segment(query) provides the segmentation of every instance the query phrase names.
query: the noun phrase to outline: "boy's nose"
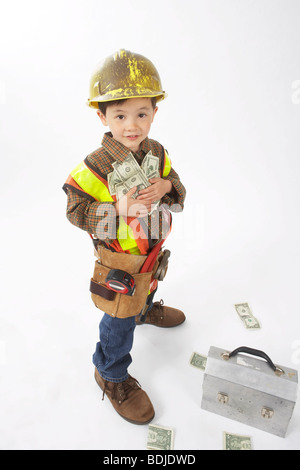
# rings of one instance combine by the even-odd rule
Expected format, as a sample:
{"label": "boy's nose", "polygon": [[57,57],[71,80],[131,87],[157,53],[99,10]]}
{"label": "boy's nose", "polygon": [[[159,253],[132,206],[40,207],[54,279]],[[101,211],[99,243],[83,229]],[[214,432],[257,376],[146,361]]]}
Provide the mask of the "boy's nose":
{"label": "boy's nose", "polygon": [[132,119],[128,119],[126,123],[126,127],[128,131],[132,131],[137,129],[137,126],[136,121],[133,117]]}

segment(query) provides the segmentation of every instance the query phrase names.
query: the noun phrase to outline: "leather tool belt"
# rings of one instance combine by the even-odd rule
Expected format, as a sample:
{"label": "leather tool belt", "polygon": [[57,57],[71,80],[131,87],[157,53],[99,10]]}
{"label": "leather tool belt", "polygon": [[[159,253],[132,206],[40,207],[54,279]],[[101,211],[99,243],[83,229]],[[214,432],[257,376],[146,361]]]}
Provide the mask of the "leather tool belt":
{"label": "leather tool belt", "polygon": [[[116,253],[111,251],[100,245],[97,249],[96,253],[97,257],[95,264],[93,276],[90,283],[90,290],[92,299],[96,307],[108,314],[114,317],[125,318],[138,315],[143,309],[146,303],[149,292],[151,282],[156,279],[155,275],[158,273],[157,279],[162,280],[167,270],[167,264],[170,253],[168,250],[162,251],[159,254],[152,270],[148,272],[139,272],[147,258],[147,255],[133,255],[125,253]],[[115,292],[108,288],[105,284],[105,280],[111,269],[119,269],[127,272],[132,275],[135,281],[136,287],[133,297]]]}

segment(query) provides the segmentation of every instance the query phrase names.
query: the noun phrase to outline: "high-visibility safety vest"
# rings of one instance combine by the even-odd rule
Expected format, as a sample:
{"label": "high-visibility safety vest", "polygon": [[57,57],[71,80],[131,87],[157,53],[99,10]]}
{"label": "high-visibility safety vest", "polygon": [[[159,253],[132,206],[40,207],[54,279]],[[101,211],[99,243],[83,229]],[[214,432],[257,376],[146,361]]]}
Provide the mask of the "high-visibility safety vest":
{"label": "high-visibility safety vest", "polygon": [[[69,188],[93,201],[108,202],[116,202],[116,196],[110,194],[107,180],[104,175],[100,176],[86,158],[83,162],[79,163],[71,172],[63,188],[66,192]],[[148,238],[147,231],[143,225],[142,220],[132,217],[127,217],[119,216],[119,225],[116,234],[116,238],[110,243],[106,240],[101,241],[115,251],[139,255],[146,255],[152,247],[151,239]],[[164,150],[164,156],[160,173],[161,177],[166,177],[170,173],[171,167],[171,162],[167,152]],[[171,214],[169,214],[169,233],[171,229]]]}

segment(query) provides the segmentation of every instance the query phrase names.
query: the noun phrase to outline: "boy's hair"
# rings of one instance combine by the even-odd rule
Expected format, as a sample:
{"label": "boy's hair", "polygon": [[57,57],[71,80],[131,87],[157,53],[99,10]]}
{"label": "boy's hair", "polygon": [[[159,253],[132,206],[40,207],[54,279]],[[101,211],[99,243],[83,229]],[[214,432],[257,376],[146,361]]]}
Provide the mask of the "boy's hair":
{"label": "boy's hair", "polygon": [[[106,114],[107,107],[113,105],[120,104],[123,102],[127,101],[127,99],[123,99],[119,100],[115,100],[106,102],[98,102],[98,107],[102,114],[105,116]],[[157,100],[156,97],[152,97],[151,100],[152,105],[153,109],[155,109]]]}

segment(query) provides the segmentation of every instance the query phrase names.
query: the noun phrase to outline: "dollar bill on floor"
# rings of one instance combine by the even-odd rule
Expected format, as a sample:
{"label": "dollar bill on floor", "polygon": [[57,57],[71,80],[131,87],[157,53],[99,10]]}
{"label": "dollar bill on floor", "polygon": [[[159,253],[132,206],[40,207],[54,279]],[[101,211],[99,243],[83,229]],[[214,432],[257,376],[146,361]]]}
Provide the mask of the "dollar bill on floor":
{"label": "dollar bill on floor", "polygon": [[194,351],[190,359],[190,364],[195,367],[202,370],[205,370],[207,360],[207,356],[201,355],[195,352]]}
{"label": "dollar bill on floor", "polygon": [[224,432],[223,435],[223,450],[252,450],[251,437]]}
{"label": "dollar bill on floor", "polygon": [[148,430],[147,449],[152,450],[172,450],[174,445],[174,434],[173,429],[157,425],[150,424]]}
{"label": "dollar bill on floor", "polygon": [[249,303],[239,303],[241,304],[236,304],[234,305],[238,315],[243,322],[245,327],[248,329],[260,329],[261,327],[259,322],[256,317],[254,317],[248,304]]}

